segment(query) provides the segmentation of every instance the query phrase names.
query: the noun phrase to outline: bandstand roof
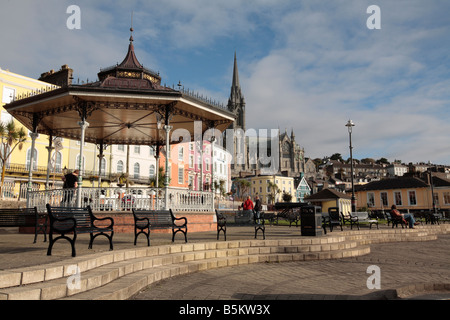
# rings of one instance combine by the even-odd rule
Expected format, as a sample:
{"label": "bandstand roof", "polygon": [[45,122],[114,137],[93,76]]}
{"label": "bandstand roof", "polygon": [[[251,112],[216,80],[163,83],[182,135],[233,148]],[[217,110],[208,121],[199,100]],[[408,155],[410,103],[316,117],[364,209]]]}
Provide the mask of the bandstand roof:
{"label": "bandstand roof", "polygon": [[99,81],[81,85],[72,84],[61,87],[55,87],[50,90],[17,98],[12,102],[4,107],[9,113],[31,131],[35,128],[38,133],[72,139],[80,139],[81,131],[78,123],[83,117],[89,124],[85,132],[85,141],[93,143],[114,144],[131,144],[150,145],[163,141],[165,136],[158,123],[158,119],[163,126],[167,116],[173,132],[178,129],[184,129],[188,131],[192,142],[194,133],[194,121],[201,122],[202,134],[208,129],[212,127],[223,132],[235,119],[234,114],[225,109],[181,91],[166,87],[161,85],[161,79],[157,73],[143,67],[137,59],[134,51],[133,38],[131,37],[127,55],[121,64],[101,70],[98,74]]}

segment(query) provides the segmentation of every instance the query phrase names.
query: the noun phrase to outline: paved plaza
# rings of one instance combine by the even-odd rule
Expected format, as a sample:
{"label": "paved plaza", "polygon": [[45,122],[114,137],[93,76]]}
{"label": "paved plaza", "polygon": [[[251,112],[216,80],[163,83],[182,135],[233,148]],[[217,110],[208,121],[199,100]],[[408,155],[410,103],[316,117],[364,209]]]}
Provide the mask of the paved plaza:
{"label": "paved plaza", "polygon": [[[184,273],[168,276],[143,287],[125,298],[133,301],[152,300],[210,300],[236,301],[265,300],[381,300],[415,299],[450,300],[450,228],[440,228],[434,239],[419,235],[435,229],[428,226],[420,226],[413,230],[394,230],[382,224],[379,230],[364,228],[359,231],[347,228],[343,231],[336,230],[321,237],[301,237],[299,227],[277,226],[266,226],[266,241],[261,241],[261,235],[255,245],[262,246],[274,246],[310,238],[326,240],[343,236],[346,241],[358,234],[358,243],[366,243],[361,248],[370,247],[370,252],[342,258],[280,262],[279,258],[273,259],[266,257],[258,263],[236,263],[231,266],[218,267],[217,260],[215,266]],[[70,257],[70,244],[63,240],[56,242],[52,256],[46,256],[48,242],[43,242],[43,235],[39,236],[37,242],[33,243],[34,235],[17,233],[7,229],[0,229],[0,273],[39,269],[45,266],[66,266],[109,254],[107,238],[98,237],[92,250],[87,249],[89,237],[82,234],[77,241],[77,258]],[[193,253],[185,252],[193,257],[197,254],[196,247],[207,248],[209,243],[227,250],[246,250],[243,245],[255,239],[252,227],[235,227],[228,230],[227,241],[216,240],[216,232],[189,233],[188,237]],[[178,256],[184,252],[184,242],[181,235],[172,245],[171,235],[154,233],[151,237],[151,249],[159,250],[161,259],[169,257],[161,253],[178,250]],[[148,250],[144,237],[139,238],[137,247],[133,245],[134,234],[114,234],[114,254]],[[369,289],[367,283],[372,274],[367,272],[370,266],[379,267],[379,288]],[[382,237],[395,235],[389,242],[368,240],[382,231]],[[99,299],[99,297],[80,294],[70,299]],[[164,272],[164,268],[174,270],[173,265],[168,264],[157,267]],[[223,259],[241,261],[235,256]],[[176,252],[171,259],[175,265]],[[15,288],[20,290],[28,286]],[[114,299],[114,294],[108,293]]]}
{"label": "paved plaza", "polygon": [[[395,299],[393,289],[401,288],[412,290],[409,299],[450,299],[450,290],[422,291],[419,284],[431,284],[450,283],[450,235],[441,235],[434,241],[401,243],[371,244],[371,253],[362,256],[335,260],[304,261],[275,263],[263,263],[209,270],[165,280],[151,286],[146,290],[133,297],[133,299],[196,300],[234,300],[274,300],[375,299]],[[381,289],[367,289],[367,280],[373,273],[367,273],[367,267],[375,265],[380,268]]]}

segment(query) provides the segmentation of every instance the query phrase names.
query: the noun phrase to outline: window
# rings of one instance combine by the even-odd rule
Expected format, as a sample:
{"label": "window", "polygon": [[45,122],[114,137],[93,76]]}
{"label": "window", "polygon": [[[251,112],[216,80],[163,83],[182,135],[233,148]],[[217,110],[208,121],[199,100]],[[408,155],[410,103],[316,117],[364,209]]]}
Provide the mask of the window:
{"label": "window", "polygon": [[[31,152],[31,148],[27,150],[26,165],[27,170],[30,170]],[[33,156],[33,170],[36,170],[37,168],[37,151],[38,150],[34,149]]]}
{"label": "window", "polygon": [[118,151],[124,151],[124,145],[118,145],[117,147]]}
{"label": "window", "polygon": [[85,163],[85,158],[84,155],[82,161],[81,166],[80,168],[80,155],[78,154],[76,158],[76,163],[75,165],[76,169],[81,170],[83,168],[84,171]]}
{"label": "window", "polygon": [[134,148],[134,153],[139,154],[140,154],[140,146],[139,145],[135,145]]}
{"label": "window", "polygon": [[155,156],[155,150],[153,146],[150,146],[149,149],[149,156]]}
{"label": "window", "polygon": [[412,191],[408,191],[408,201],[410,206],[414,206],[417,205],[416,193],[413,189]]}
{"label": "window", "polygon": [[381,202],[383,207],[388,207],[388,197],[387,192],[381,192],[380,194],[381,198]]}
{"label": "window", "polygon": [[450,205],[450,192],[444,192],[443,194],[443,198],[444,204],[448,205],[449,203]]}
{"label": "window", "polygon": [[183,184],[184,174],[184,169],[183,167],[179,167],[178,170],[178,182],[179,184]]}
{"label": "window", "polygon": [[150,165],[149,170],[149,177],[153,178],[154,176],[155,178],[155,167],[152,163],[152,165]]}
{"label": "window", "polygon": [[189,158],[189,168],[193,168],[194,166],[194,155],[190,155]]}
{"label": "window", "polygon": [[2,103],[6,103],[5,104],[12,102],[15,97],[15,90],[16,89],[12,88],[3,87],[3,90]]}
{"label": "window", "polygon": [[55,172],[62,172],[62,156],[61,152],[57,152],[53,154],[54,164],[54,168]]}
{"label": "window", "polygon": [[433,193],[434,203],[436,206],[439,206],[439,198],[438,193]]}
{"label": "window", "polygon": [[123,173],[123,161],[121,160],[120,159],[117,163],[117,173]]}
{"label": "window", "polygon": [[101,174],[102,176],[106,176],[106,160],[107,159],[103,158],[101,160]]}
{"label": "window", "polygon": [[374,207],[375,205],[375,200],[374,193],[370,192],[368,193],[367,194],[367,203],[368,207]]}
{"label": "window", "polygon": [[178,149],[178,159],[179,161],[183,161],[183,157],[184,153],[183,147],[180,146]]}
{"label": "window", "polygon": [[137,179],[139,178],[140,174],[140,167],[139,163],[135,163],[134,166],[134,178]]}
{"label": "window", "polygon": [[394,202],[396,206],[402,206],[402,196],[400,191],[395,191],[394,194]]}

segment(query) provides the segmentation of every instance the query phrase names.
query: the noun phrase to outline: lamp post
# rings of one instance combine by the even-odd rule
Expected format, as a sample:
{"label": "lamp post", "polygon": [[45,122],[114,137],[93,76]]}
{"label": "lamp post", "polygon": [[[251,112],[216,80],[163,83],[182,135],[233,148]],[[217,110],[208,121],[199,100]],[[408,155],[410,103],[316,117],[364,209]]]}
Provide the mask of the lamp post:
{"label": "lamp post", "polygon": [[351,135],[352,133],[352,127],[356,126],[355,125],[352,121],[353,120],[348,120],[346,127],[348,128],[349,136],[349,146],[350,152],[351,172],[351,181],[352,193],[351,202],[352,212],[356,212],[356,203],[354,187],[354,178],[353,165],[352,148],[353,150],[352,143]]}

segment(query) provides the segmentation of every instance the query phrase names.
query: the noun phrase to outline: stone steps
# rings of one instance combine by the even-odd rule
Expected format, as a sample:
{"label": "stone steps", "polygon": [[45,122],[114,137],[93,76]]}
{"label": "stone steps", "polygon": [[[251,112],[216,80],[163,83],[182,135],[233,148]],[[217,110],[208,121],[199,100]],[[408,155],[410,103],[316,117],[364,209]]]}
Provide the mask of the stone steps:
{"label": "stone steps", "polygon": [[[149,285],[166,278],[214,268],[241,265],[252,263],[296,261],[327,259],[336,259],[363,255],[370,253],[370,243],[406,241],[426,241],[436,239],[437,234],[450,232],[450,224],[449,227],[423,227],[415,229],[401,229],[334,231],[323,237],[302,237],[287,239],[216,241],[201,243],[176,244],[150,247],[142,247],[78,257],[66,263],[62,262],[0,272],[0,300],[25,300],[78,299],[127,299]],[[72,288],[74,281],[79,278],[79,288]],[[79,277],[73,274],[77,267],[79,271]]]}

